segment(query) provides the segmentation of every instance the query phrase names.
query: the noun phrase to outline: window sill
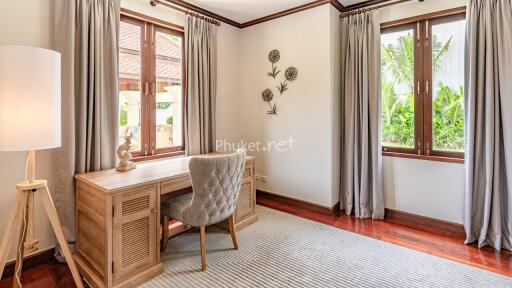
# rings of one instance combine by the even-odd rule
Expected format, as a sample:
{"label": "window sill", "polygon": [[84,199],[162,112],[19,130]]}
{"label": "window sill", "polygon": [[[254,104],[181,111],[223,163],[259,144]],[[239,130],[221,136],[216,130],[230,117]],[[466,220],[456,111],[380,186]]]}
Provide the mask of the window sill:
{"label": "window sill", "polygon": [[186,155],[185,154],[185,151],[181,150],[182,151],[178,151],[167,153],[158,154],[145,156],[140,156],[132,158],[131,161],[136,162],[141,162],[145,161],[154,160],[160,159],[177,157]]}
{"label": "window sill", "polygon": [[448,163],[464,164],[464,162],[465,162],[463,158],[453,158],[449,157],[431,156],[421,155],[405,153],[389,152],[382,152],[382,155],[387,157],[404,158],[422,160],[441,162]]}

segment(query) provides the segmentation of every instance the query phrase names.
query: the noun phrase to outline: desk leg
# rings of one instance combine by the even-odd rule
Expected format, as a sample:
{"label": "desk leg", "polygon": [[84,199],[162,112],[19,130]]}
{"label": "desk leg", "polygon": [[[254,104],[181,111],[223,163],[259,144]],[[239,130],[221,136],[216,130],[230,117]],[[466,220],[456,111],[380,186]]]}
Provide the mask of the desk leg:
{"label": "desk leg", "polygon": [[161,252],[163,252],[167,250],[168,241],[169,237],[169,217],[166,215],[161,215],[162,232],[161,247]]}

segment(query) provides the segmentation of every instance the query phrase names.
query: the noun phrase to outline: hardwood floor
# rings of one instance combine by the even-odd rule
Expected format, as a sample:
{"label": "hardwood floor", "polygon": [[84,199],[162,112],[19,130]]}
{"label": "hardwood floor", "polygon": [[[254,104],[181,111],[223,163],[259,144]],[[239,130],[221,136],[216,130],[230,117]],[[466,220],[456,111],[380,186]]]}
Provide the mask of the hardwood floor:
{"label": "hardwood floor", "polygon": [[[512,253],[507,251],[497,252],[489,248],[479,249],[472,245],[464,245],[464,238],[440,231],[425,230],[420,227],[412,227],[394,220],[362,220],[356,219],[352,216],[343,215],[339,216],[331,216],[315,212],[312,212],[264,198],[257,198],[257,204],[312,220],[394,244],[456,261],[512,277]],[[23,287],[28,288],[42,287],[46,288],[61,287],[74,287],[73,279],[67,266],[56,262],[52,262],[26,271],[22,273],[22,279]],[[6,288],[11,287],[13,279],[9,277],[0,281],[0,288]]]}
{"label": "hardwood floor", "polygon": [[[21,278],[22,288],[37,288],[72,287],[76,287],[73,280],[71,273],[67,265],[53,260],[51,263],[47,263],[29,270],[22,272]],[[13,277],[9,277],[0,281],[0,288],[11,288],[13,283]]]}

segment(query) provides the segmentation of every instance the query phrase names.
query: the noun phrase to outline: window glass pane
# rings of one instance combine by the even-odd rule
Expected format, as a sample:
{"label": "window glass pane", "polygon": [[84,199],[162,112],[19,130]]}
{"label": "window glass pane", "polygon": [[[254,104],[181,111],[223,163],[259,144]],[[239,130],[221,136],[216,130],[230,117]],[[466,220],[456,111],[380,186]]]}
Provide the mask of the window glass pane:
{"label": "window glass pane", "polygon": [[133,151],[139,151],[141,147],[141,55],[141,27],[122,21],[120,24],[119,71],[119,140],[120,144],[124,141],[124,137],[130,134],[132,135],[132,147]]}
{"label": "window glass pane", "polygon": [[464,152],[464,59],[465,37],[465,20],[461,19],[445,23],[437,22],[432,25],[432,88],[432,127],[433,149],[438,150],[460,152]]}
{"label": "window glass pane", "polygon": [[183,145],[183,126],[182,117],[183,113],[182,90],[182,38],[177,36],[157,31],[155,40],[156,58],[156,148],[163,148],[181,146]]}
{"label": "window glass pane", "polygon": [[385,146],[410,148],[414,148],[415,122],[414,117],[414,31],[413,28],[381,34],[381,90],[382,100],[381,104],[382,114],[382,145]]}

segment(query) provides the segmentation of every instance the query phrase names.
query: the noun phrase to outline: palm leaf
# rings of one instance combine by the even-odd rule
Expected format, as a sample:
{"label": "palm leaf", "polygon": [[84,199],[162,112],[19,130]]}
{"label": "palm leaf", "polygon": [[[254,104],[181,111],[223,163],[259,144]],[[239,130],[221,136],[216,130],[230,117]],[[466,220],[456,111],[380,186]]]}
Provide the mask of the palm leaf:
{"label": "palm leaf", "polygon": [[449,47],[453,38],[453,36],[452,36],[443,44],[437,40],[437,36],[435,34],[433,38],[432,61],[432,68],[434,71],[438,71],[440,69],[442,57],[445,56],[449,49]]}

